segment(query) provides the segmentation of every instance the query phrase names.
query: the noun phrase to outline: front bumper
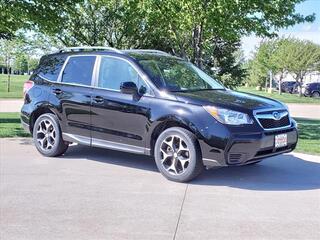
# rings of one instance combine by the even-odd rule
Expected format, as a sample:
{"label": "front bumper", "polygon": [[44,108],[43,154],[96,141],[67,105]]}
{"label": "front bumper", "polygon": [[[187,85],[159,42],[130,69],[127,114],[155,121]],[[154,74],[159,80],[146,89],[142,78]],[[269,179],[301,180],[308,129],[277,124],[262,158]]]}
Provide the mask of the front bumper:
{"label": "front bumper", "polygon": [[[248,133],[235,134],[231,135],[227,145],[224,150],[220,150],[209,145],[203,141],[200,142],[201,150],[202,150],[203,162],[206,167],[227,166],[244,165],[258,161],[264,158],[284,153],[289,152],[295,149],[297,143],[298,137],[297,127],[294,125],[287,129],[269,132],[253,133],[252,134]],[[287,134],[287,146],[279,148],[275,148],[275,135],[282,134],[284,133]]]}

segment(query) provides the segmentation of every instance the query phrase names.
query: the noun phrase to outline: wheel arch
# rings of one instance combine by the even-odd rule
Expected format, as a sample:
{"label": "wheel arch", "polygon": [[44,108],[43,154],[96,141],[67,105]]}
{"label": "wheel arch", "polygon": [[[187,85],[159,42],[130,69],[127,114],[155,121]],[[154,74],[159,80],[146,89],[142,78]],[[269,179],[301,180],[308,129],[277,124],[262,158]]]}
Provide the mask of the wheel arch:
{"label": "wheel arch", "polygon": [[150,155],[154,156],[153,155],[154,153],[154,149],[156,141],[161,133],[167,129],[173,127],[180,127],[192,132],[195,136],[196,134],[197,140],[202,137],[195,125],[189,121],[181,118],[177,118],[176,116],[169,116],[165,118],[160,120],[153,128],[150,135],[149,139],[147,142],[147,148],[150,148]]}
{"label": "wheel arch", "polygon": [[56,115],[48,106],[42,106],[38,107],[35,111],[34,110],[30,117],[30,122],[29,124],[31,135],[33,132],[34,125],[37,119],[42,115],[46,113],[50,113]]}

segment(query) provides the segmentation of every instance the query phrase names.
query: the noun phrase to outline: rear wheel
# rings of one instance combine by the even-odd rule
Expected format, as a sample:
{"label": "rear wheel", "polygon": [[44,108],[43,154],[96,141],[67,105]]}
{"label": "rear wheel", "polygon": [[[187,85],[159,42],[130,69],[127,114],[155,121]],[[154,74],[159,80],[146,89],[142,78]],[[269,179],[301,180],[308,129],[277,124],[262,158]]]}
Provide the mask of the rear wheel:
{"label": "rear wheel", "polygon": [[183,128],[178,127],[174,127],[168,129],[161,133],[156,142],[154,150],[154,154],[156,163],[159,170],[166,178],[173,181],[182,182],[187,182],[191,180],[200,174],[204,167],[203,166],[200,148],[195,136],[189,131]]}
{"label": "rear wheel", "polygon": [[53,114],[47,113],[40,116],[36,121],[34,125],[33,134],[33,139],[36,147],[39,152],[45,156],[52,157],[61,155],[66,152],[67,148],[68,148],[68,144],[63,141],[60,128],[57,117]]}
{"label": "rear wheel", "polygon": [[320,93],[318,92],[313,92],[312,95],[312,97],[319,98],[320,97]]}

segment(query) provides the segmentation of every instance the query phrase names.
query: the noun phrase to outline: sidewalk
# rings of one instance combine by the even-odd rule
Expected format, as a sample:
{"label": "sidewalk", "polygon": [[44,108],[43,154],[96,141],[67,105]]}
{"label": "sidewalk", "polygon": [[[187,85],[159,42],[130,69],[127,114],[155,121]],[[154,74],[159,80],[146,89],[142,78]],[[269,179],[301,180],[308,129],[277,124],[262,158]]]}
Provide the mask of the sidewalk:
{"label": "sidewalk", "polygon": [[[316,119],[320,119],[320,105],[310,104],[286,104],[289,108],[291,116],[295,117],[306,118]],[[23,100],[17,99],[4,99],[0,99],[0,112],[20,112],[21,107],[23,103]]]}
{"label": "sidewalk", "polygon": [[290,112],[291,116],[296,117],[305,118],[316,119],[320,119],[320,105],[310,104],[287,104],[288,107]]}
{"label": "sidewalk", "polygon": [[20,112],[21,108],[23,104],[23,100],[21,99],[0,99],[0,112]]}

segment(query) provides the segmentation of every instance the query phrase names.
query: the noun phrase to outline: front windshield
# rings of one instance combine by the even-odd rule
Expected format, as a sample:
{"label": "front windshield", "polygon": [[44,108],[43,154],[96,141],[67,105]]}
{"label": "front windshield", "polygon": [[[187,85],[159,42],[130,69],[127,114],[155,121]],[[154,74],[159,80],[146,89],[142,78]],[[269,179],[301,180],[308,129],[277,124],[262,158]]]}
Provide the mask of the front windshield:
{"label": "front windshield", "polygon": [[164,89],[172,92],[185,91],[192,91],[224,89],[224,87],[219,83],[211,77],[189,62],[178,59],[164,58],[160,58],[156,59],[141,59],[139,62],[143,68],[150,76],[155,85],[160,89]]}

